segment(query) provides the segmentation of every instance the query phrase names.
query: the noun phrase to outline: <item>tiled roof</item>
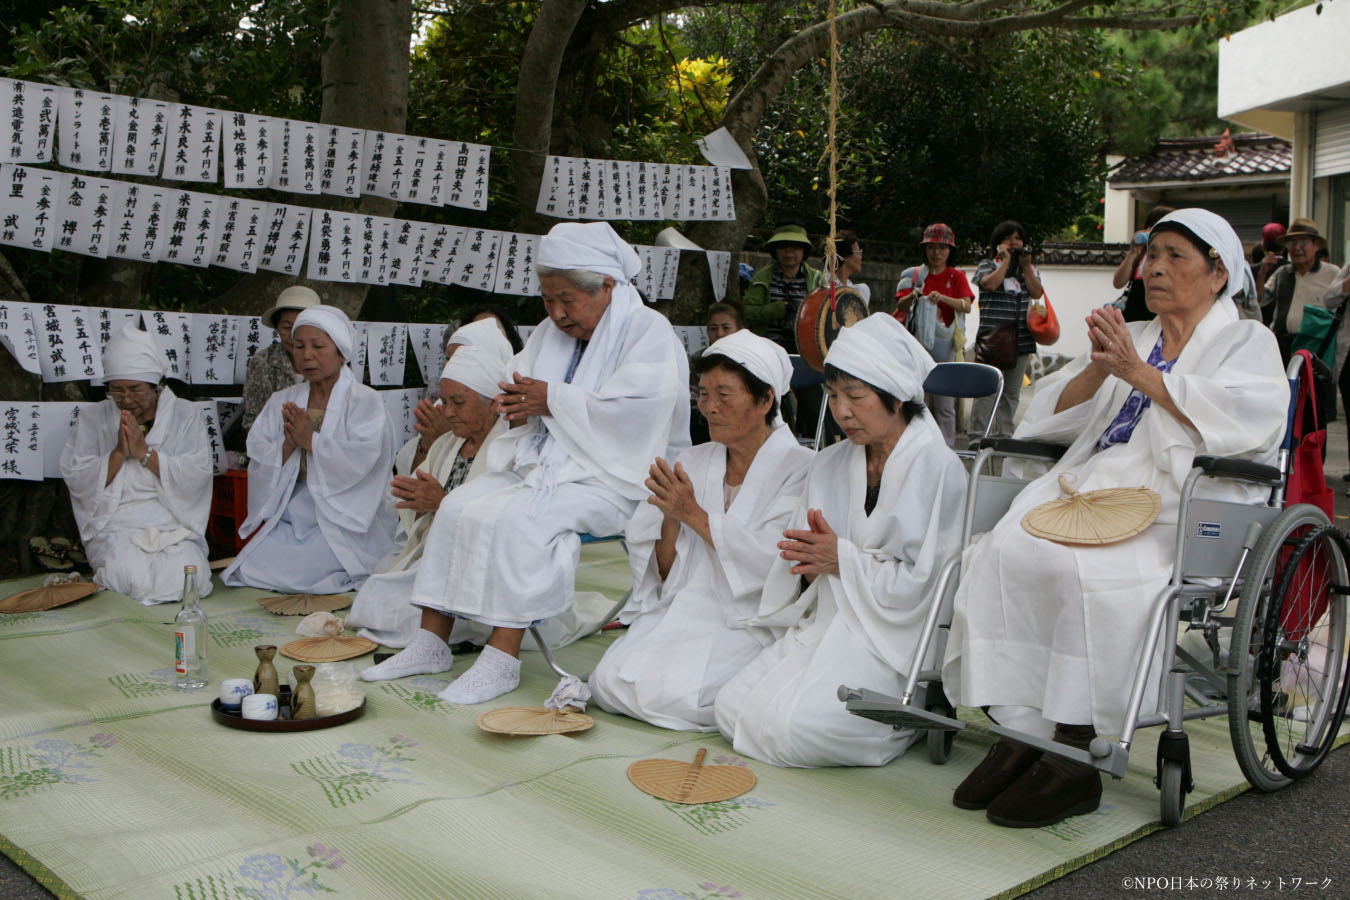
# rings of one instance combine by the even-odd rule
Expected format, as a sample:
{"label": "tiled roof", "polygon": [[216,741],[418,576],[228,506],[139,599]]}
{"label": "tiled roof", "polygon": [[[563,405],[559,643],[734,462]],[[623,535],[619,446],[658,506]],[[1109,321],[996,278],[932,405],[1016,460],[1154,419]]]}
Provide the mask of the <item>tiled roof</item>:
{"label": "tiled roof", "polygon": [[1232,134],[1233,151],[1221,156],[1215,156],[1215,148],[1222,140],[1221,136],[1160,139],[1149,153],[1125,160],[1108,178],[1108,182],[1116,186],[1189,180],[1201,182],[1206,180],[1244,176],[1289,175],[1292,145],[1287,141],[1264,133]]}
{"label": "tiled roof", "polygon": [[1123,243],[1060,242],[1044,242],[1036,262],[1041,265],[1098,266],[1102,265],[1117,266],[1124,257],[1130,245]]}

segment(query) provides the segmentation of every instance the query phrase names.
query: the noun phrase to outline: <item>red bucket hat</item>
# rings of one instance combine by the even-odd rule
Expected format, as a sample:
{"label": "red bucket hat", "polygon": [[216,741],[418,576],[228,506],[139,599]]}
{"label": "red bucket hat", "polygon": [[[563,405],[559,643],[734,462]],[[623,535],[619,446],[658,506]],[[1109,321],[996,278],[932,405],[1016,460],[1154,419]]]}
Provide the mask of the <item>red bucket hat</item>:
{"label": "red bucket hat", "polygon": [[953,230],[944,223],[934,223],[925,230],[921,242],[921,246],[929,243],[946,245],[955,249],[955,240]]}

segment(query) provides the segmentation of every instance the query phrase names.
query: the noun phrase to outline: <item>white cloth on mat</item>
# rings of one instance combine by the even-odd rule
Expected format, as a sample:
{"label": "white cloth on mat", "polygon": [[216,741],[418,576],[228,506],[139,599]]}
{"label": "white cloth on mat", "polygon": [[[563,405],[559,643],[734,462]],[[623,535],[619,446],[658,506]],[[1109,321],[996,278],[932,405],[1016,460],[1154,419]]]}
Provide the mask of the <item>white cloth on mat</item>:
{"label": "white cloth on mat", "polygon": [[136,460],[126,459],[111,483],[107,483],[108,458],[117,441],[122,412],[111,399],[83,408],[60,455],[60,468],[71,495],[74,514],[96,582],[146,605],[181,600],[185,565],[196,565],[199,594],[206,597],[212,589],[204,532],[210,511],[212,468],[209,439],[199,408],[164,387],[159,396],[154,422],[145,439],[148,447],[158,452],[159,477]]}
{"label": "white cloth on mat", "polygon": [[[1240,457],[1275,465],[1290,397],[1274,335],[1259,322],[1240,320],[1231,300],[1219,299],[1205,316],[1163,380],[1171,399],[1195,427],[1194,431],[1154,404],[1144,412],[1130,440],[1098,452],[1095,443],[1129,397],[1130,385],[1111,376],[1090,400],[1056,414],[1053,410],[1064,388],[1090,361],[1086,355],[1041,381],[1016,437],[1070,444],[1068,451],[1050,471],[1026,486],[997,525],[966,553],[942,676],[948,696],[959,704],[1028,707],[1050,722],[1094,725],[1100,734],[1119,734],[1151,605],[1171,577],[1180,491],[1196,453]],[[1030,508],[1059,497],[1058,475],[1071,474],[1077,491],[1143,485],[1162,495],[1162,512],[1155,525],[1127,541],[1100,547],[1070,547],[1031,536],[1020,524]],[[1265,488],[1222,480],[1201,479],[1195,496],[1259,504],[1266,496]],[[1147,358],[1162,332],[1157,319],[1128,325],[1140,358]],[[1143,712],[1156,709],[1160,656],[1153,658]]]}
{"label": "white cloth on mat", "polygon": [[732,504],[723,510],[726,446],[715,442],[697,445],[678,459],[693,483],[697,503],[706,511],[712,546],[686,525],[679,529],[674,562],[663,583],[658,572],[654,553],[665,515],[651,503],[641,503],[628,525],[626,538],[634,588],[621,619],[630,627],[607,651],[587,681],[596,702],[605,710],[632,716],[662,727],[681,730],[716,731],[712,703],[721,687],[773,640],[769,629],[746,625],[757,609],[764,580],[777,555],[776,545],[793,512],[804,485],[806,469],[814,455],[799,445],[787,429],[775,429],[758,451]]}
{"label": "white cloth on mat", "polygon": [[[381,399],[374,389],[356,382],[348,367],[343,366],[328,402],[321,430],[314,434],[304,483],[298,478],[303,451],[298,449],[282,460],[284,436],[281,408],[288,401],[305,410],[310,392],[308,382],[274,393],[248,434],[249,475],[249,516],[239,530],[242,537],[258,529],[236,560],[221,574],[223,583],[297,592],[348,590],[359,587],[378,564],[394,548],[395,512],[387,491],[395,453],[393,430]],[[303,532],[309,549],[298,549],[279,531],[277,545],[269,548],[269,542],[299,486],[304,486],[297,521],[308,515],[305,499],[312,500],[316,529]],[[331,554],[340,563],[342,576],[336,580],[324,554]]]}

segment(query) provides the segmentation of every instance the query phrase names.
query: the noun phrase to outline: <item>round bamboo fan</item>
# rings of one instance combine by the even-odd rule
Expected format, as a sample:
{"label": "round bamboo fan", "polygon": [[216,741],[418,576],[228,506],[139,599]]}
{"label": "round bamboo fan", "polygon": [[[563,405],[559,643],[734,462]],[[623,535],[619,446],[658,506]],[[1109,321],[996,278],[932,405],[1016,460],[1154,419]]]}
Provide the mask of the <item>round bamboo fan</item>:
{"label": "round bamboo fan", "polygon": [[330,636],[326,637],[308,637],[289,642],[280,648],[281,655],[305,662],[331,662],[349,659],[361,656],[374,650],[379,646],[373,641],[355,636]]}
{"label": "round bamboo fan", "polygon": [[541,707],[504,707],[486,711],[476,718],[476,724],[481,729],[492,733],[525,736],[579,732],[592,728],[596,722],[593,718],[570,707],[560,710],[549,709]]}
{"label": "round bamboo fan", "polygon": [[1160,494],[1144,487],[1103,489],[1082,493],[1076,492],[1062,474],[1058,483],[1065,496],[1033,508],[1022,519],[1023,528],[1031,534],[1059,543],[1073,545],[1104,545],[1122,541],[1140,533],[1156,520],[1161,510]]}
{"label": "round bamboo fan", "polygon": [[746,793],[755,787],[757,780],[753,772],[743,766],[703,766],[707,748],[700,748],[692,764],[666,759],[648,759],[635,762],[627,770],[630,781],[643,792],[667,801],[684,804],[698,804],[724,801]]}
{"label": "round bamboo fan", "polygon": [[262,608],[276,615],[306,615],[316,612],[332,612],[352,605],[352,596],[344,594],[318,595],[312,594],[281,594],[261,597],[257,601]]}
{"label": "round bamboo fan", "polygon": [[102,590],[101,586],[92,582],[70,582],[40,587],[19,592],[0,601],[0,613],[17,613],[43,611],[64,605],[84,598]]}

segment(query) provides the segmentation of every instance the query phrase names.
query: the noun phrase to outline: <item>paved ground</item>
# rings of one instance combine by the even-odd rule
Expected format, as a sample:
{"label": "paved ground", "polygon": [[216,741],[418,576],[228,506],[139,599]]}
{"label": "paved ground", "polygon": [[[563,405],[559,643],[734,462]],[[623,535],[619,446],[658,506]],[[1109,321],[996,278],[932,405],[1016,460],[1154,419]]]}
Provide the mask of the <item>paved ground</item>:
{"label": "paved ground", "polygon": [[[1026,895],[1037,900],[1124,900],[1128,898],[1195,898],[1228,897],[1246,900],[1350,897],[1350,822],[1345,798],[1350,797],[1350,749],[1350,745],[1334,752],[1313,777],[1276,794],[1248,792],[1175,828],[1157,832]],[[1336,512],[1342,528],[1350,521],[1350,505],[1341,476],[1348,471],[1346,422],[1344,418],[1328,427],[1327,478],[1337,493]],[[53,896],[0,854],[0,900],[47,900]],[[856,900],[906,900],[904,885],[897,885],[892,897],[860,898]],[[1152,747],[1154,738],[1144,735],[1139,746]],[[1216,886],[1214,878],[1228,878],[1227,889]],[[897,846],[903,845],[904,835],[897,835]]]}

